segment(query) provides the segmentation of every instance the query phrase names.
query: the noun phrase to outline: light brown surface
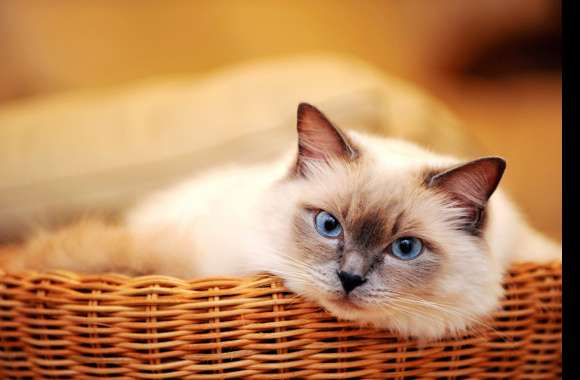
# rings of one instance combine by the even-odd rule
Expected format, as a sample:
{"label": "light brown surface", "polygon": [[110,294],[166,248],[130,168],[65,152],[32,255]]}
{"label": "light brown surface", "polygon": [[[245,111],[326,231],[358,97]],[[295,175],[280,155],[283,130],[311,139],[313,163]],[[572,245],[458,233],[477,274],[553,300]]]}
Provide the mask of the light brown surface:
{"label": "light brown surface", "polygon": [[185,280],[156,276],[130,278],[116,275],[84,276],[65,272],[0,275],[0,376],[5,379],[28,377],[38,378],[177,379],[243,378],[256,379],[308,378],[323,379],[369,378],[384,379],[428,379],[464,377],[480,379],[553,379],[561,377],[561,290],[561,265],[545,266],[523,264],[510,270],[505,280],[507,295],[491,326],[481,329],[477,335],[422,345],[415,341],[398,338],[388,333],[337,321],[318,307],[287,292],[278,279],[266,277]]}

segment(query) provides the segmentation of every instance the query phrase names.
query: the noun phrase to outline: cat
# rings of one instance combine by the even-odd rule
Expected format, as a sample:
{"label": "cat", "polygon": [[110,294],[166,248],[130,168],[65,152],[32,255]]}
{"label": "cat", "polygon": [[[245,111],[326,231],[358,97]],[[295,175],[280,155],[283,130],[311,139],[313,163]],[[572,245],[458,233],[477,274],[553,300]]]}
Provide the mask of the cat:
{"label": "cat", "polygon": [[149,197],[128,212],[121,223],[113,224],[97,219],[89,219],[53,232],[43,232],[29,241],[22,253],[4,259],[3,267],[9,270],[42,269],[56,268],[88,273],[121,272],[133,275],[155,273],[187,278],[218,275],[247,275],[259,272],[268,272],[280,276],[289,290],[316,302],[339,318],[390,330],[402,336],[432,339],[461,334],[489,316],[498,307],[502,294],[502,276],[510,264],[526,261],[561,261],[561,247],[533,230],[502,191],[497,189],[506,165],[500,157],[483,157],[468,162],[431,152],[409,142],[339,129],[319,109],[301,102],[297,114],[298,150],[294,147],[278,161],[249,166],[216,168]]}

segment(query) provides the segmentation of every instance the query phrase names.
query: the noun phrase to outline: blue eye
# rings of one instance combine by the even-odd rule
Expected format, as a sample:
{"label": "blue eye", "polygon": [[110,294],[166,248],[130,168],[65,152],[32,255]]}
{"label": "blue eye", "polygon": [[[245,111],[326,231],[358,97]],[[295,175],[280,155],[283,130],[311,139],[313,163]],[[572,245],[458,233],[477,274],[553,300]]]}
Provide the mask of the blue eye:
{"label": "blue eye", "polygon": [[390,251],[392,255],[402,260],[412,260],[418,257],[423,251],[423,244],[421,240],[417,238],[413,237],[403,237],[398,239],[397,239],[391,244]]}
{"label": "blue eye", "polygon": [[316,215],[314,220],[316,229],[319,234],[324,237],[329,238],[335,238],[341,235],[342,231],[342,227],[336,218],[330,214],[324,211],[319,211]]}

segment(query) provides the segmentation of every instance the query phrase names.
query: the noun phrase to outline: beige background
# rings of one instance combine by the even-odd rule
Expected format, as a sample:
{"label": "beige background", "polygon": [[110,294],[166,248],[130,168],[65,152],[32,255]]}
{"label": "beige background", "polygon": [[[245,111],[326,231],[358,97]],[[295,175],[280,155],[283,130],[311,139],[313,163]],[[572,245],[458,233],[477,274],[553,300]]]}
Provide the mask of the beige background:
{"label": "beige background", "polygon": [[462,71],[482,49],[505,36],[520,33],[547,33],[557,27],[558,2],[537,0],[427,1],[196,1],[157,0],[130,1],[4,0],[0,4],[0,111],[32,99],[59,93],[113,86],[147,78],[178,74],[201,75],[221,67],[257,58],[279,57],[298,53],[331,52],[353,56],[366,61],[384,71],[417,83],[445,102],[462,120],[468,133],[474,136],[486,153],[503,155],[510,163],[505,185],[535,224],[553,237],[561,237],[561,76],[559,70],[535,71],[519,69],[516,62],[511,74],[497,78],[460,75]]}

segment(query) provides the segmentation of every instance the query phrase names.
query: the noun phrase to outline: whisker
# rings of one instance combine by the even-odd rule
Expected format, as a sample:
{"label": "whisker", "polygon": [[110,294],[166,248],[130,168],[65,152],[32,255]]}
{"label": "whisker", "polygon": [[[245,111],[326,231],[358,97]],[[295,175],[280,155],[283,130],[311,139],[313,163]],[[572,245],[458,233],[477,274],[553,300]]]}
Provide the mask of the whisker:
{"label": "whisker", "polygon": [[[451,316],[459,317],[471,322],[472,326],[470,334],[477,334],[474,336],[483,336],[484,331],[472,330],[481,327],[492,332],[505,341],[512,341],[512,339],[504,334],[492,325],[486,322],[479,317],[475,316],[471,313],[458,309],[454,305],[443,303],[438,303],[426,300],[416,296],[412,296],[416,299],[411,299],[404,297],[394,298],[395,301],[405,303],[408,305],[419,306],[429,309],[440,311]],[[433,315],[429,316],[443,319],[444,317]],[[420,312],[425,313],[422,309]]]}

